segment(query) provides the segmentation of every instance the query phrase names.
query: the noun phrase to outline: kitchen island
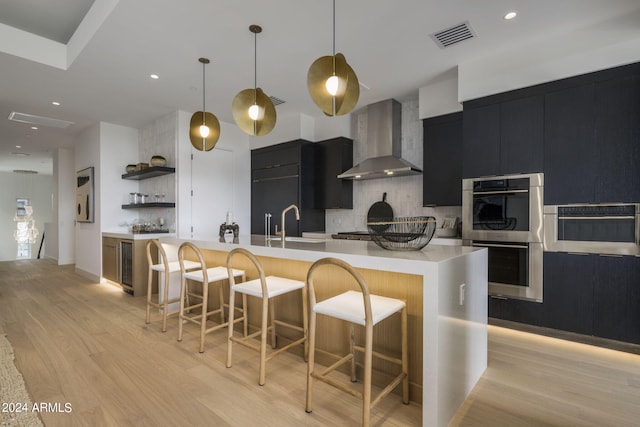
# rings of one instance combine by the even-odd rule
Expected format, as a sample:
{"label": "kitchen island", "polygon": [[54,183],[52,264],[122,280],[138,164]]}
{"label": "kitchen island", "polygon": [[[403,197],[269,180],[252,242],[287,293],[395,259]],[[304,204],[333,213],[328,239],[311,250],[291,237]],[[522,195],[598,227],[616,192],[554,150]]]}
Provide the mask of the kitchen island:
{"label": "kitchen island", "polygon": [[[420,251],[389,251],[381,249],[372,242],[341,240],[328,240],[296,238],[292,241],[268,240],[263,236],[240,236],[234,244],[215,241],[191,241],[203,250],[208,265],[224,265],[227,253],[237,247],[245,248],[255,254],[263,264],[266,274],[280,275],[304,281],[310,264],[323,257],[336,257],[349,263],[360,271],[373,293],[406,300],[409,319],[409,376],[412,400],[422,404],[422,425],[427,426],[446,426],[485,370],[487,363],[487,249],[459,246],[429,245]],[[381,325],[373,340],[383,340],[383,345],[395,351],[400,345],[399,334]],[[344,331],[334,324],[327,324],[330,333],[318,336],[318,348],[336,350],[337,335]],[[278,307],[278,314],[294,318],[301,315],[296,297]],[[318,278],[318,288],[340,286],[342,278],[333,274]],[[186,240],[171,237],[162,237],[161,242],[175,248]],[[245,268],[249,279],[255,278],[255,272],[248,264],[239,266]],[[399,331],[399,319],[392,319],[391,328]],[[255,324],[250,314],[260,312],[249,306],[250,323]],[[390,367],[382,363],[376,369],[383,372]]]}

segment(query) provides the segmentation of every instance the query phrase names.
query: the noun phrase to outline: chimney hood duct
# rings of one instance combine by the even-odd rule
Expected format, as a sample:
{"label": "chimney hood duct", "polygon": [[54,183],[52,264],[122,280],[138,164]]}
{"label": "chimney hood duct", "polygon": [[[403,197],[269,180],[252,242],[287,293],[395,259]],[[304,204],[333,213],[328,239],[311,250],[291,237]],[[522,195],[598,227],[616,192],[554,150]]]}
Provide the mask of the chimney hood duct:
{"label": "chimney hood duct", "polygon": [[338,178],[355,180],[366,179],[385,178],[421,174],[422,170],[402,158],[401,147],[401,104],[393,99],[387,99],[367,106],[368,118],[366,141],[368,155],[366,159],[355,166],[339,175]]}

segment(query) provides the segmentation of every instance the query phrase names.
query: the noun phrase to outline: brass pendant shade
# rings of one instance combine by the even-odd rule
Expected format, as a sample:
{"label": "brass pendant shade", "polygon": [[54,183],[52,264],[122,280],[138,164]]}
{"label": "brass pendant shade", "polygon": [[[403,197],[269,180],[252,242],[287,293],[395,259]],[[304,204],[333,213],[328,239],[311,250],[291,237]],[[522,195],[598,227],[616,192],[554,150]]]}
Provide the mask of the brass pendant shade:
{"label": "brass pendant shade", "polygon": [[[323,56],[314,61],[309,69],[307,77],[307,83],[309,94],[317,106],[328,116],[338,116],[346,114],[352,111],[357,104],[359,97],[359,83],[354,71],[349,65],[343,54],[339,53],[334,56]],[[327,88],[327,80],[333,76],[337,77],[338,81],[336,94],[332,95]]]}
{"label": "brass pendant shade", "polygon": [[[246,133],[253,136],[262,136],[268,134],[275,127],[277,114],[274,105],[270,98],[269,99],[259,87],[254,89],[245,89],[238,93],[234,99],[232,105],[232,111],[234,119],[237,125]],[[252,119],[249,114],[249,108],[256,105],[258,109],[258,116],[257,120]]]}
{"label": "brass pendant shade", "polygon": [[248,28],[254,35],[254,88],[240,91],[235,97],[232,103],[232,111],[234,119],[239,128],[251,136],[264,136],[271,132],[275,126],[277,117],[275,107],[272,101],[257,85],[257,34],[261,32],[262,28],[257,25],[252,25]]}
{"label": "brass pendant shade", "polygon": [[209,151],[213,149],[219,139],[220,133],[220,125],[216,116],[206,111],[205,104],[205,65],[211,62],[206,58],[199,58],[199,62],[203,64],[203,106],[202,111],[198,111],[192,115],[190,122],[189,134],[191,143],[194,148],[201,151]]}
{"label": "brass pendant shade", "polygon": [[[200,151],[210,151],[215,147],[220,135],[220,125],[216,116],[211,113],[199,111],[192,115],[190,122],[189,134],[191,143],[194,148]],[[204,137],[201,135],[200,128],[204,123],[209,128],[209,132],[208,136]]]}
{"label": "brass pendant shade", "polygon": [[335,0],[333,0],[333,55],[321,57],[314,61],[308,70],[307,85],[310,96],[318,107],[328,116],[339,116],[351,112],[357,104],[360,92],[358,79],[354,71],[347,62],[343,54],[335,52]]}

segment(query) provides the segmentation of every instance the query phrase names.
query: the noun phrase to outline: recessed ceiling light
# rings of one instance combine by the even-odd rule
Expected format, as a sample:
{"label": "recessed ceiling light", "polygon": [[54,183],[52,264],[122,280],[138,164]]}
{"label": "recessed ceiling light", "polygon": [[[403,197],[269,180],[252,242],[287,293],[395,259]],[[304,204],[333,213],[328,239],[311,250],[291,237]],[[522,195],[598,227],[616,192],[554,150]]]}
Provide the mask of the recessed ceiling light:
{"label": "recessed ceiling light", "polygon": [[517,12],[513,11],[506,13],[503,18],[506,20],[510,20],[515,18],[517,16]]}
{"label": "recessed ceiling light", "polygon": [[60,102],[56,101],[52,101],[52,105],[56,106],[60,106],[61,104]]}
{"label": "recessed ceiling light", "polygon": [[15,148],[22,148],[22,146],[20,145],[16,145]]}
{"label": "recessed ceiling light", "polygon": [[34,130],[38,130],[38,127],[36,126],[32,126],[31,129]]}
{"label": "recessed ceiling light", "polygon": [[152,74],[149,76],[153,79],[159,79],[159,76],[156,74]]}

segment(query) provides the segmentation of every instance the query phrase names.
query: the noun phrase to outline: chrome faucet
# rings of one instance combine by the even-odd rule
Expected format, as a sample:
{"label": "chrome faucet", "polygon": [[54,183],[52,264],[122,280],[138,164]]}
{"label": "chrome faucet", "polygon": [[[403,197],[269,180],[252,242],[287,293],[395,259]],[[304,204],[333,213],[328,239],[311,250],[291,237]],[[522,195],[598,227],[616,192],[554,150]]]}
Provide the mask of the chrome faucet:
{"label": "chrome faucet", "polygon": [[281,229],[280,233],[276,232],[276,234],[280,234],[283,244],[285,240],[285,214],[290,210],[295,210],[296,220],[300,221],[300,215],[298,207],[294,204],[291,204],[291,205],[287,207],[282,211],[281,218]]}

